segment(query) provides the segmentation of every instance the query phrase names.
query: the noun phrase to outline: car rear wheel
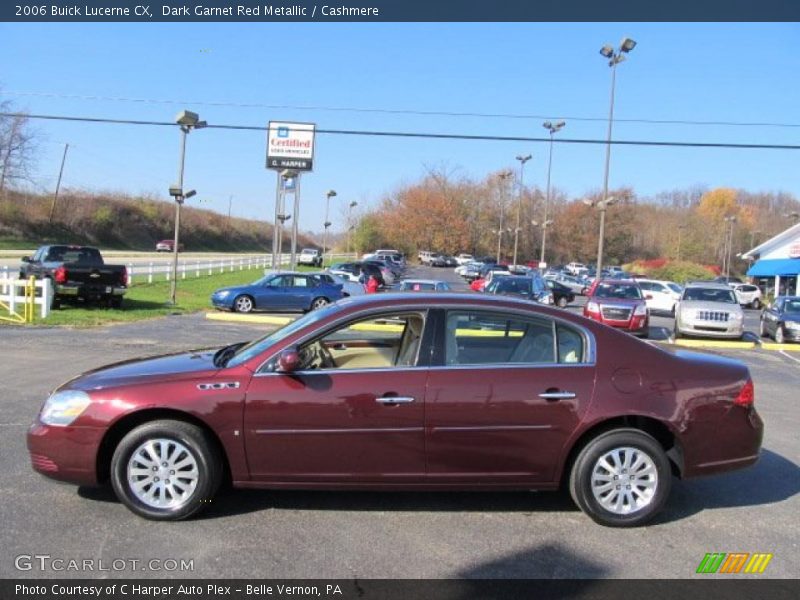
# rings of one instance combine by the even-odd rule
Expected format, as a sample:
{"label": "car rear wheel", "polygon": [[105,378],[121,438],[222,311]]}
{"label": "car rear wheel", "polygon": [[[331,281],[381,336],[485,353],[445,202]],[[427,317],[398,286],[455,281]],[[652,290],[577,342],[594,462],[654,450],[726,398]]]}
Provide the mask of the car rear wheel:
{"label": "car rear wheel", "polygon": [[682,337],[682,335],[679,329],[677,319],[674,323],[673,328],[674,333],[673,335],[674,339],[678,339],[678,338]]}
{"label": "car rear wheel", "polygon": [[250,296],[242,295],[235,298],[233,304],[233,308],[235,312],[248,313],[252,311],[254,307],[254,301]]}
{"label": "car rear wheel", "polygon": [[568,302],[566,297],[563,296],[558,299],[557,304],[559,307],[564,308],[568,305]]}
{"label": "car rear wheel", "polygon": [[756,310],[760,309],[761,305],[761,303],[759,299],[757,297],[756,300],[755,298],[751,304],[751,307]]}
{"label": "car rear wheel", "polygon": [[208,434],[195,425],[176,420],[160,420],[144,424],[130,431],[117,446],[111,462],[111,480],[114,491],[121,502],[135,514],[151,520],[176,520],[185,519],[203,509],[213,498],[221,482],[223,468],[221,458]]}
{"label": "car rear wheel", "polygon": [[320,297],[313,300],[311,304],[311,310],[316,310],[324,307],[329,304],[328,298]]}
{"label": "car rear wheel", "polygon": [[762,319],[759,326],[759,331],[760,337],[765,338],[769,336],[765,321]]}
{"label": "car rear wheel", "polygon": [[776,328],[775,333],[775,339],[776,343],[781,344],[785,343],[785,337],[784,333],[783,326],[779,324]]}
{"label": "car rear wheel", "polygon": [[615,527],[630,527],[642,525],[652,519],[662,508],[669,494],[671,482],[671,471],[668,458],[660,444],[648,434],[636,429],[618,429],[600,435],[589,442],[581,451],[575,461],[570,474],[569,487],[572,498],[582,511],[599,524]]}

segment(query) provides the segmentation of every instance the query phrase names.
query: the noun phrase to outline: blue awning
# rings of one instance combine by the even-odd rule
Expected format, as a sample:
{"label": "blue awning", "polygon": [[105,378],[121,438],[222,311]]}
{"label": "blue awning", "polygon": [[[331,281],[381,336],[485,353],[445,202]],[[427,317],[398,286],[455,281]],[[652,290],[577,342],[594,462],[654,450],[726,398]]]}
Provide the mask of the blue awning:
{"label": "blue awning", "polygon": [[755,262],[747,272],[747,276],[753,277],[790,276],[795,276],[800,275],[800,259],[764,259]]}

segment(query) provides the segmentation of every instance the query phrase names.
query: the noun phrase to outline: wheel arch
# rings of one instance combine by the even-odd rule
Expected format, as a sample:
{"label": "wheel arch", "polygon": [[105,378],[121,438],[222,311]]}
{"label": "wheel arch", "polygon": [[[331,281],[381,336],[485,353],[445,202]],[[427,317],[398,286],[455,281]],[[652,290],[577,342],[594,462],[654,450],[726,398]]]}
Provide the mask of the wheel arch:
{"label": "wheel arch", "polygon": [[683,452],[680,442],[673,432],[664,422],[651,417],[640,415],[625,415],[604,420],[594,424],[582,433],[573,443],[562,465],[560,477],[560,483],[563,487],[568,481],[572,467],[579,453],[589,442],[604,433],[618,429],[635,429],[651,435],[663,448],[669,460],[673,475],[681,478],[684,467]]}
{"label": "wheel arch", "polygon": [[176,409],[160,408],[148,408],[127,415],[121,418],[112,425],[105,434],[99,446],[96,459],[96,477],[98,483],[107,483],[110,479],[110,468],[113,455],[116,448],[125,435],[137,427],[149,422],[166,419],[180,421],[194,425],[206,432],[215,445],[223,464],[223,481],[229,482],[231,478],[231,472],[228,457],[225,448],[216,432],[206,423],[193,415]]}

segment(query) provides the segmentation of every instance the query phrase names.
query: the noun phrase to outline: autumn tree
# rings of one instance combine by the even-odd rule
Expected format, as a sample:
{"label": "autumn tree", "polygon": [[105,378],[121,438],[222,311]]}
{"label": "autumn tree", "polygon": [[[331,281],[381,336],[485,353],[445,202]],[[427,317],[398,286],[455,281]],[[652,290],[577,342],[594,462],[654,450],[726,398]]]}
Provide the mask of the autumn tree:
{"label": "autumn tree", "polygon": [[4,190],[28,179],[34,158],[35,146],[35,135],[30,126],[28,118],[23,114],[14,114],[14,109],[10,101],[1,101],[0,106],[0,113],[12,113],[12,116],[0,116],[0,200],[4,195]]}

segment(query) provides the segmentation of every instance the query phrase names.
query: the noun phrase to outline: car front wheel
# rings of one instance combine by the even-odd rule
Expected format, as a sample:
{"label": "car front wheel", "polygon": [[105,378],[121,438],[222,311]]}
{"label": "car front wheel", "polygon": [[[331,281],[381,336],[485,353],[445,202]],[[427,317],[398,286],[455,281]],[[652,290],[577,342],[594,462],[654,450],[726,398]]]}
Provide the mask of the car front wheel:
{"label": "car front wheel", "polygon": [[246,295],[242,295],[235,298],[233,305],[234,312],[248,313],[252,311],[254,307],[254,303],[252,298]]}
{"label": "car front wheel", "polygon": [[560,308],[565,308],[568,304],[567,298],[563,296],[558,299],[557,304]]}
{"label": "car front wheel", "polygon": [[760,337],[764,338],[768,337],[768,332],[765,321],[762,319],[760,323],[759,329]]}
{"label": "car front wheel", "polygon": [[751,304],[751,307],[756,310],[760,309],[761,305],[761,303],[759,299],[757,297],[756,300],[755,298]]}
{"label": "car front wheel", "polygon": [[129,432],[121,441],[114,452],[111,464],[111,482],[116,495],[125,506],[138,515],[151,520],[176,520],[185,519],[203,509],[213,498],[220,484],[223,470],[221,457],[209,435],[199,427],[185,422],[172,420],[160,420],[143,424]]}
{"label": "car front wheel", "polygon": [[642,525],[652,519],[662,508],[669,494],[671,483],[671,471],[669,461],[661,445],[649,435],[637,429],[618,429],[600,435],[589,442],[577,456],[570,474],[569,487],[572,498],[582,511],[599,524],[614,527],[630,527]]}
{"label": "car front wheel", "polygon": [[775,333],[775,339],[776,343],[781,344],[785,343],[785,337],[784,333],[783,326],[779,324],[776,328]]}

